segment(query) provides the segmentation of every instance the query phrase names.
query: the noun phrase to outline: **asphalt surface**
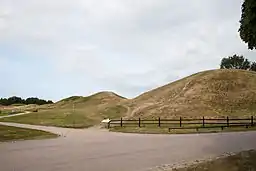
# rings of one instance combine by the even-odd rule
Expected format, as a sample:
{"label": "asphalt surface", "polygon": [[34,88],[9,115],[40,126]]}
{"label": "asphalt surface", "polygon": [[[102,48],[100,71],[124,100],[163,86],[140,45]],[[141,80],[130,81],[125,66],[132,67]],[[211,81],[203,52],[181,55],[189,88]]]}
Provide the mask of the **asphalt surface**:
{"label": "asphalt surface", "polygon": [[154,135],[132,134],[115,133],[104,130],[95,129],[95,128],[83,130],[61,128],[37,126],[9,123],[0,123],[1,124],[22,127],[40,129],[60,134],[60,138],[43,140],[32,140],[0,143],[0,170],[3,171],[77,171],[143,171],[150,170],[156,166],[161,166],[167,164],[175,164],[190,161],[218,156],[226,152],[237,152],[252,149],[256,149],[256,132],[245,132],[229,133],[207,134],[173,135]]}

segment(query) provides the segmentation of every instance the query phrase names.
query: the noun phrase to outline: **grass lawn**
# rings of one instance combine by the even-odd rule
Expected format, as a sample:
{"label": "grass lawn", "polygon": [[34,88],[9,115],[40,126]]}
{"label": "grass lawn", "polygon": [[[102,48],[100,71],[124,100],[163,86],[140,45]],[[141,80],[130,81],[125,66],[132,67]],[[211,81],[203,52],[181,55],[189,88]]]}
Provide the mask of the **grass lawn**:
{"label": "grass lawn", "polygon": [[15,140],[23,140],[34,139],[38,139],[53,138],[58,136],[56,135],[48,132],[37,130],[29,129],[13,127],[0,125],[0,142]]}
{"label": "grass lawn", "polygon": [[224,128],[224,130],[221,130],[221,128],[209,128],[199,129],[197,132],[196,129],[176,129],[172,130],[169,132],[168,128],[149,127],[140,127],[142,128],[136,127],[114,127],[110,128],[110,131],[116,132],[131,133],[136,133],[155,134],[179,134],[198,133],[209,133],[226,132],[245,131],[254,131],[256,130],[256,126],[248,128],[243,127],[229,128]]}
{"label": "grass lawn", "polygon": [[174,169],[171,170],[176,171],[255,171],[256,169],[256,151],[252,150],[248,151],[247,151],[239,153],[235,155],[224,157],[214,160],[201,163],[192,165],[184,168]]}
{"label": "grass lawn", "polygon": [[0,116],[5,116],[9,114],[5,113],[2,113],[1,111]]}
{"label": "grass lawn", "polygon": [[5,122],[12,122],[30,124],[40,125],[53,126],[65,127],[84,128],[89,127],[93,125],[94,121],[87,117],[79,111],[72,112],[72,110],[61,109],[59,110],[52,110],[42,111],[34,113],[6,118],[4,118],[0,119],[0,121]]}
{"label": "grass lawn", "polygon": [[1,122],[12,122],[28,124],[40,125],[53,126],[63,127],[70,128],[87,128],[96,125],[100,124],[101,121],[105,118],[120,118],[122,113],[127,109],[121,106],[115,106],[99,112],[95,111],[95,109],[85,108],[78,108],[74,110],[71,108],[65,108],[63,109],[59,108],[48,110],[41,110],[41,111],[28,114],[24,115],[16,116],[5,118],[0,119]]}
{"label": "grass lawn", "polygon": [[8,110],[1,110],[0,112],[0,116],[4,116],[8,115],[21,113],[25,111],[19,111],[21,110],[16,111]]}

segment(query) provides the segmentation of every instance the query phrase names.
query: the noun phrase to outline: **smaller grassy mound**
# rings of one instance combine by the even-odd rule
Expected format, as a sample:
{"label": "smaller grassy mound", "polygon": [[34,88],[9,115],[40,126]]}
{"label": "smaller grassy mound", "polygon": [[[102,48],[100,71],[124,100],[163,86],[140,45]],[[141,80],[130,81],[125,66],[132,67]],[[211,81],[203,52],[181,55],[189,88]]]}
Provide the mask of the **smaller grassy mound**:
{"label": "smaller grassy mound", "polygon": [[256,169],[256,151],[252,150],[243,152],[240,153],[235,155],[217,159],[212,161],[205,162],[197,164],[184,168],[176,169],[171,169],[174,171],[255,171]]}
{"label": "smaller grassy mound", "polygon": [[54,138],[58,136],[56,135],[48,132],[37,130],[29,129],[13,127],[8,126],[0,125],[0,142],[2,142],[14,140],[20,140],[37,139]]}
{"label": "smaller grassy mound", "polygon": [[6,122],[12,122],[29,124],[40,125],[53,126],[73,128],[85,128],[90,127],[95,125],[99,125],[104,118],[117,119],[124,116],[127,110],[124,106],[118,104],[125,99],[111,92],[101,92],[87,97],[77,96],[73,96],[62,100],[50,106],[40,106],[39,111],[24,115],[16,116],[5,118],[0,119],[1,121]]}

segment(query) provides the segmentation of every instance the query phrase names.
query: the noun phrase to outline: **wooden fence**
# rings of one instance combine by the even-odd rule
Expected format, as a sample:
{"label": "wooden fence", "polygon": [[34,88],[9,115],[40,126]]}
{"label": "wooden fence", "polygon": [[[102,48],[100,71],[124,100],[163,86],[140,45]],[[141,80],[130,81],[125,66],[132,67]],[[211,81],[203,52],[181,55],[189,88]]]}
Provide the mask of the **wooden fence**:
{"label": "wooden fence", "polygon": [[161,127],[166,128],[173,129],[189,129],[210,128],[215,128],[219,127],[223,129],[223,128],[230,127],[240,127],[244,126],[248,128],[248,127],[252,127],[255,126],[255,117],[252,116],[248,118],[228,118],[230,117],[222,118],[207,118],[203,117],[198,119],[192,119],[184,118],[180,117],[179,119],[162,119],[160,118],[152,120],[144,120],[140,118],[138,119],[130,120],[126,120],[122,118],[118,120],[111,120],[108,124],[108,128],[115,127],[153,127],[153,126],[161,128]]}

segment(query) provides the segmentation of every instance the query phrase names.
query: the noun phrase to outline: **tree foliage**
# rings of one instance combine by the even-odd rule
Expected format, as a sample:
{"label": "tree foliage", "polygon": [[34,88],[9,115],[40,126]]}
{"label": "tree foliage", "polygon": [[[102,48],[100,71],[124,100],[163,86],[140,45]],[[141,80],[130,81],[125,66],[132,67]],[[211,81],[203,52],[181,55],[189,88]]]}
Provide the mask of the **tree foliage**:
{"label": "tree foliage", "polygon": [[5,105],[8,106],[6,105],[19,104],[34,104],[41,105],[46,104],[50,104],[54,103],[50,100],[47,101],[45,100],[34,97],[27,98],[26,100],[19,97],[14,96],[12,97],[6,98],[2,98],[0,99],[0,103],[1,105]]}
{"label": "tree foliage", "polygon": [[243,4],[242,5],[242,11],[239,30],[240,36],[243,41],[248,44],[248,49],[252,49],[250,50],[256,49],[256,0],[244,0]]}
{"label": "tree foliage", "polygon": [[252,63],[247,59],[242,56],[239,56],[235,54],[235,55],[227,57],[228,58],[223,58],[221,62],[220,67],[222,69],[240,69],[247,70],[256,71],[256,63],[254,62]]}
{"label": "tree foliage", "polygon": [[256,71],[256,62],[253,62],[251,65],[250,70],[252,71]]}
{"label": "tree foliage", "polygon": [[242,69],[246,70],[250,68],[250,62],[242,56],[234,55],[232,56],[228,56],[230,57],[224,58],[222,59],[220,68],[223,69]]}

